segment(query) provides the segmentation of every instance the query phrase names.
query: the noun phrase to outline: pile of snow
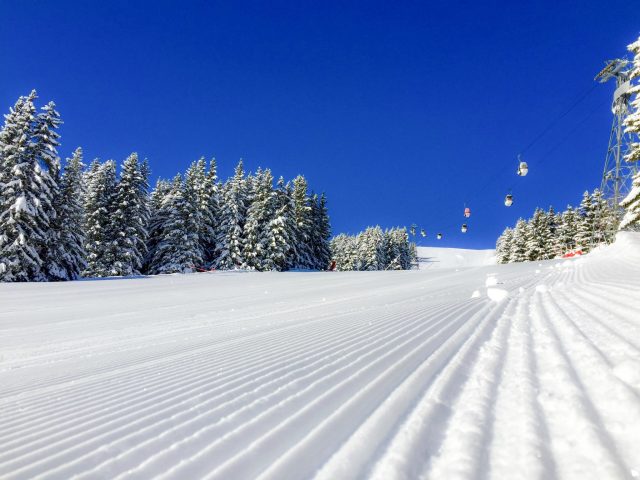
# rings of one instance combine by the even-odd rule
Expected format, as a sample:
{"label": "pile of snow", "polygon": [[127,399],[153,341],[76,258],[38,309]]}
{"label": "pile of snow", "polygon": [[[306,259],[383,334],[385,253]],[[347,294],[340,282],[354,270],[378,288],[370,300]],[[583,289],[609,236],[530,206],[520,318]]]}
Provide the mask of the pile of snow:
{"label": "pile of snow", "polygon": [[[506,265],[469,266],[489,261],[491,253],[462,255],[461,269],[441,268],[393,272],[273,273],[224,272],[65,283],[0,285],[0,473],[2,479],[35,478],[252,478],[289,479],[406,478],[632,478],[640,475],[640,240],[640,234],[623,234],[615,245],[577,259]],[[461,253],[437,249],[441,267]]]}
{"label": "pile of snow", "polygon": [[479,250],[431,247],[417,247],[418,260],[420,269],[449,268],[458,268],[483,266],[496,264],[495,249]]}

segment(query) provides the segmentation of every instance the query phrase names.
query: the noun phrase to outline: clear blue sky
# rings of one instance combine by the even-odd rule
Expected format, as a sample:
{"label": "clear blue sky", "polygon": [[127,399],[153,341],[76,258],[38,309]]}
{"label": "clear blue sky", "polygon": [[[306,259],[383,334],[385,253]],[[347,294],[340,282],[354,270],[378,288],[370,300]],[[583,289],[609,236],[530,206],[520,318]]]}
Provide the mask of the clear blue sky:
{"label": "clear blue sky", "polygon": [[[66,156],[80,144],[88,157],[123,159],[133,150],[150,159],[154,177],[171,177],[201,155],[217,157],[222,177],[228,177],[241,156],[251,171],[262,165],[288,178],[303,172],[313,189],[327,191],[334,233],[359,231],[368,225],[390,226],[417,223],[431,235],[423,244],[436,244],[433,234],[442,229],[446,238],[439,245],[489,249],[502,229],[537,206],[576,204],[584,190],[599,185],[611,120],[609,106],[613,85],[599,85],[570,113],[558,121],[542,139],[525,153],[532,170],[524,180],[515,176],[516,156],[555,118],[593,86],[593,78],[607,59],[626,54],[625,46],[640,34],[640,11],[635,1],[456,2],[452,1],[352,2],[265,1],[257,2],[153,1],[0,1],[0,106],[5,113],[18,96],[37,88],[41,104],[53,98],[63,118],[61,156]],[[465,200],[473,211],[466,236],[459,232]],[[513,188],[515,205],[508,210],[501,204],[508,189]]]}

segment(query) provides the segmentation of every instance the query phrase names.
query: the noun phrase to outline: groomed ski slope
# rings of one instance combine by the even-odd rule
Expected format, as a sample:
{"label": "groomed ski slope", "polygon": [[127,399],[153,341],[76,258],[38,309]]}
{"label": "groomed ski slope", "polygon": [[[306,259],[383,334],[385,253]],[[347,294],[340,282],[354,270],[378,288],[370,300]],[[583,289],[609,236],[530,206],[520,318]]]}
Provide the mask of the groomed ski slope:
{"label": "groomed ski slope", "polygon": [[515,265],[432,269],[405,272],[252,274],[239,272],[48,284],[0,284],[0,478],[167,478],[374,479],[531,478],[619,479],[638,477],[640,467],[640,234],[623,234],[615,244],[582,258]]}
{"label": "groomed ski slope", "polygon": [[475,250],[452,248],[426,247],[417,247],[417,254],[421,269],[472,267],[492,265],[496,263],[495,250]]}

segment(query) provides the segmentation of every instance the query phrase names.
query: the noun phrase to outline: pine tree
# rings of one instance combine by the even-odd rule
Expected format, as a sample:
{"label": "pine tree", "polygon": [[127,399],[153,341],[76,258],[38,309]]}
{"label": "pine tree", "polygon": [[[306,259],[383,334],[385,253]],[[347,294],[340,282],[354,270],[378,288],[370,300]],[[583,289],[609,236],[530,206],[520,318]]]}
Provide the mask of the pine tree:
{"label": "pine tree", "polygon": [[526,255],[529,260],[534,261],[552,258],[552,235],[550,226],[549,217],[543,209],[536,209],[532,218],[529,222],[530,235],[527,241],[527,251]]}
{"label": "pine tree", "polygon": [[619,205],[626,210],[623,218],[619,225],[619,229],[622,230],[634,228],[640,223],[640,174],[635,174],[633,181],[632,188],[628,195],[622,201]]}
{"label": "pine tree", "polygon": [[577,212],[573,208],[572,206],[568,206],[561,216],[561,221],[558,229],[555,252],[557,256],[561,256],[570,251],[574,250],[576,247],[576,240],[580,218]]}
{"label": "pine tree", "polygon": [[276,269],[274,259],[270,258],[268,244],[271,239],[269,233],[269,224],[275,216],[276,212],[275,194],[273,190],[273,177],[269,169],[262,171],[258,171],[254,179],[254,188],[253,201],[248,209],[244,232],[245,239],[243,256],[245,260],[245,267],[260,271]]}
{"label": "pine tree", "polygon": [[581,202],[579,211],[580,217],[576,239],[577,247],[581,248],[583,252],[587,252],[590,250],[593,240],[596,222],[596,215],[592,195],[587,191],[585,191]]}
{"label": "pine tree", "polygon": [[243,252],[243,246],[244,240],[243,236],[244,224],[246,220],[247,202],[247,192],[242,161],[241,159],[235,170],[235,174],[224,187],[223,198],[221,209],[221,222],[217,240],[217,250],[219,254],[215,262],[216,268],[225,269],[232,269],[241,267],[244,263]]}
{"label": "pine tree", "polygon": [[118,276],[139,275],[146,255],[146,244],[148,233],[148,222],[149,218],[147,201],[148,191],[148,180],[143,174],[143,170],[136,153],[132,153],[123,163],[120,177],[117,183],[113,199],[109,238],[109,247],[107,251],[107,261],[110,265],[111,275]]}
{"label": "pine tree", "polygon": [[193,217],[195,203],[185,197],[185,185],[179,173],[172,182],[170,193],[164,198],[160,208],[165,209],[167,213],[165,222],[162,226],[159,240],[150,263],[150,269],[153,274],[174,273],[185,273],[192,272],[203,263],[202,253],[199,243],[197,228],[194,228]]}
{"label": "pine tree", "polygon": [[[631,112],[626,117],[624,121],[625,132],[635,134],[637,139],[640,134],[640,37],[627,47],[630,52],[634,54],[633,67],[630,73],[630,81],[635,83],[628,92],[635,97],[631,102],[630,108]],[[631,145],[629,151],[625,157],[626,162],[636,162],[640,161],[640,142],[634,141]],[[638,181],[639,170],[634,179]]]}
{"label": "pine tree", "polygon": [[295,268],[313,268],[314,264],[311,243],[311,232],[313,225],[312,210],[310,204],[310,199],[307,193],[307,182],[304,176],[300,175],[293,180],[293,187],[292,194],[296,227],[296,256],[294,262]]}
{"label": "pine tree", "polygon": [[[36,117],[34,101],[37,97],[35,90],[27,97],[21,97],[5,117],[5,123],[0,133],[0,148],[2,164],[0,182],[0,281],[46,281],[46,271],[45,258],[50,240],[49,232],[51,217],[54,213],[52,202],[55,184],[46,170],[48,161],[55,157],[55,150],[51,155],[43,150],[54,143],[45,142],[43,136],[43,117]],[[56,142],[56,137],[52,137],[52,142]]]}
{"label": "pine tree", "polygon": [[387,262],[385,252],[385,239],[381,227],[377,226],[368,228],[358,236],[358,270],[373,271],[384,269]]}
{"label": "pine tree", "polygon": [[336,269],[339,271],[351,271],[356,269],[356,264],[358,260],[357,240],[356,237],[348,236],[344,234],[339,234],[331,240],[330,244],[332,253],[332,258],[336,263]]}
{"label": "pine tree", "polygon": [[149,202],[150,217],[149,226],[149,233],[147,243],[147,256],[146,256],[143,269],[145,273],[151,273],[151,261],[155,254],[158,245],[162,238],[164,225],[168,219],[169,213],[167,197],[171,194],[171,183],[163,179],[158,179],[155,187],[151,194]]}
{"label": "pine tree", "polygon": [[296,234],[294,209],[292,199],[283,178],[281,176],[277,183],[277,187],[274,193],[274,213],[269,221],[266,234],[268,239],[266,240],[267,252],[266,257],[275,270],[284,271],[289,269],[295,256],[295,246]]}
{"label": "pine tree", "polygon": [[[640,37],[636,41],[628,46],[628,50],[634,54],[634,66],[629,77],[632,81],[636,82],[629,92],[634,95],[634,99],[631,103],[631,112],[625,119],[625,131],[636,135],[636,140],[640,135],[640,80],[640,42]],[[623,230],[631,228],[637,228],[640,223],[640,168],[633,177],[632,188],[628,195],[620,202],[620,206],[625,209],[625,213],[619,225],[619,229]],[[631,144],[628,154],[624,157],[627,162],[636,162],[640,161],[640,142],[636,141]]]}
{"label": "pine tree", "polygon": [[603,196],[601,190],[597,189],[593,192],[592,197],[594,212],[594,243],[604,243],[609,244],[613,242],[615,238],[615,233],[618,229],[619,219],[618,214],[616,211]]}
{"label": "pine tree", "polygon": [[312,212],[311,210],[313,228],[311,230],[311,240],[313,268],[320,270],[325,270],[329,265],[331,255],[329,241],[331,234],[329,218],[326,203],[326,197],[324,193],[319,197],[314,194],[311,201]]}
{"label": "pine tree", "polygon": [[204,180],[204,185],[202,189],[202,195],[200,198],[200,207],[203,219],[202,221],[201,244],[204,251],[204,262],[209,266],[215,261],[218,230],[220,221],[219,188],[216,163],[215,158],[210,161],[209,169]]}
{"label": "pine tree", "polygon": [[70,280],[64,264],[65,248],[61,243],[61,232],[64,227],[59,215],[62,208],[60,193],[61,171],[60,159],[57,153],[59,135],[57,131],[62,122],[53,102],[49,102],[38,115],[35,123],[33,148],[36,160],[38,176],[43,193],[41,200],[46,215],[49,219],[49,226],[46,232],[46,239],[45,246],[41,255],[44,263],[43,267],[47,280]]}
{"label": "pine tree", "polygon": [[497,263],[501,264],[505,264],[510,262],[510,251],[514,233],[513,229],[507,227],[498,239],[496,245],[496,257]]}
{"label": "pine tree", "polygon": [[86,177],[87,183],[87,192],[85,198],[85,224],[84,229],[86,237],[87,267],[82,276],[97,277],[102,277],[116,274],[112,267],[112,256],[110,251],[113,241],[113,234],[114,230],[111,218],[114,209],[114,200],[116,189],[116,166],[114,160],[109,160],[101,165],[96,159],[92,164]]}
{"label": "pine tree", "polygon": [[522,262],[527,260],[527,244],[530,236],[528,224],[521,217],[517,222],[514,231],[509,254],[510,262]]}
{"label": "pine tree", "polygon": [[[84,207],[82,202],[85,188],[83,181],[83,155],[82,150],[79,146],[74,152],[71,158],[67,159],[64,171],[60,181],[59,193],[54,202],[57,215],[54,230],[58,233],[57,252],[56,257],[58,265],[62,272],[57,279],[62,280],[73,280],[78,278],[83,270],[87,268],[86,259],[86,252],[84,247],[85,237],[83,228],[84,218]],[[54,277],[50,271],[49,278]]]}

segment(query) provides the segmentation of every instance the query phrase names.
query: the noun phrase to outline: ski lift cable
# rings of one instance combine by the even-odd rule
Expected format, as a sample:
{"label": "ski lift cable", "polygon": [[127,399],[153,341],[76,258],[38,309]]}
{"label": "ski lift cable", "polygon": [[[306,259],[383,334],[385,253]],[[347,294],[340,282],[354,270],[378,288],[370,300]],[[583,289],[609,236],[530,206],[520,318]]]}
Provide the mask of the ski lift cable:
{"label": "ski lift cable", "polygon": [[[570,113],[592,93],[597,87],[596,83],[574,100],[569,106],[553,119],[521,150],[520,155],[526,152],[541,140],[553,127],[559,121]],[[475,207],[484,205],[488,200],[483,201],[476,199],[481,192],[487,191],[488,187],[512,173],[512,165],[510,164],[499,173],[490,177],[478,190],[476,194],[466,197],[465,206],[470,204]],[[579,122],[558,142],[542,156],[541,160],[536,161],[534,165],[540,165],[551,159],[551,154],[557,150],[578,128],[590,118],[592,114],[599,110],[605,104],[599,104],[596,108],[592,110]],[[460,224],[457,222],[447,222],[447,225],[441,227],[442,232],[453,228],[458,228]],[[512,194],[513,185],[508,190]],[[496,201],[492,198],[491,202]],[[608,98],[605,103],[609,102]],[[438,226],[434,223],[434,227]]]}
{"label": "ski lift cable", "polygon": [[584,100],[598,87],[598,83],[594,83],[590,88],[581,95],[573,102],[560,114],[553,119],[547,125],[520,153],[523,154],[527,151],[534,145],[547,133],[551,130],[556,123],[567,115]]}
{"label": "ski lift cable", "polygon": [[[534,162],[528,162],[537,165],[541,165],[552,159],[551,155],[575,133],[590,117],[604,106],[609,103],[609,98],[605,102],[599,103],[596,107],[591,110],[577,123],[557,142],[548,150],[544,154],[540,156],[540,159]],[[511,166],[506,168],[499,174],[489,179],[478,191],[485,191],[490,185],[506,176],[511,176]],[[514,187],[513,182],[509,187],[509,192],[513,191]],[[478,201],[473,203],[482,205],[485,202]]]}

